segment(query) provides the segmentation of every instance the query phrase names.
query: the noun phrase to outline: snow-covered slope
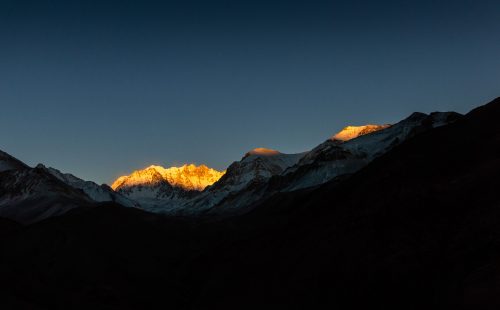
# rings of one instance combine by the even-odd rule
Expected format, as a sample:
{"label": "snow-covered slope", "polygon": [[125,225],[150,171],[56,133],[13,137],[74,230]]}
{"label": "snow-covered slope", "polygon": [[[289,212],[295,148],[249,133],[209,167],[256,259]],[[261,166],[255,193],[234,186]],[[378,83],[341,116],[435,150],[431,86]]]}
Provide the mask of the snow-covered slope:
{"label": "snow-covered slope", "polygon": [[204,212],[212,208],[219,210],[233,209],[248,205],[260,197],[252,190],[259,188],[269,180],[272,176],[279,175],[288,168],[296,164],[304,154],[284,154],[272,149],[260,148],[256,148],[246,153],[241,160],[230,165],[227,170],[225,175],[217,182],[200,194],[172,211],[182,214],[196,214],[200,212]]}
{"label": "snow-covered slope", "polygon": [[72,187],[66,184],[55,177],[44,169],[38,168],[31,168],[8,154],[0,152],[0,161],[2,168],[0,172],[0,217],[5,217],[23,223],[32,223],[53,216],[62,214],[76,207],[85,206],[92,204],[92,200],[80,190]]}
{"label": "snow-covered slope", "polygon": [[137,203],[112,190],[109,186],[105,185],[100,186],[93,182],[83,180],[71,174],[63,173],[56,169],[40,164],[32,168],[6,153],[0,150],[0,217],[5,217],[23,223],[30,223],[42,220],[53,216],[60,215],[76,207],[90,206],[97,202],[112,201],[128,207],[139,207]]}
{"label": "snow-covered slope", "polygon": [[398,144],[414,136],[419,133],[426,131],[433,128],[445,125],[458,119],[460,115],[453,112],[435,112],[428,115],[426,114],[417,112],[412,114],[407,118],[391,127],[348,141],[343,144],[343,148],[350,151],[354,154],[372,159],[379,156]]}
{"label": "snow-covered slope", "polygon": [[390,127],[391,125],[387,124],[383,125],[379,125],[367,124],[369,125],[357,126],[349,126],[345,127],[331,138],[332,140],[345,141],[351,140],[360,136],[368,134],[377,131]]}
{"label": "snow-covered slope", "polygon": [[421,132],[453,122],[461,116],[453,112],[436,112],[429,115],[422,113],[414,113],[407,118],[394,125],[390,126],[385,125],[383,129],[375,131],[344,141],[335,138],[337,134],[312,150],[295,165],[282,174],[288,180],[282,183],[287,184],[281,189],[289,191],[322,184],[338,176],[352,173],[362,168],[372,160],[377,157],[385,153],[397,145]]}
{"label": "snow-covered slope", "polygon": [[106,184],[99,185],[91,181],[86,181],[79,178],[73,175],[68,173],[64,173],[54,168],[48,167],[48,168],[41,164],[36,167],[42,169],[44,169],[51,174],[61,181],[70,186],[74,188],[82,190],[88,197],[94,201],[99,202],[113,201],[125,206],[130,207],[139,207],[138,203],[135,202],[116,192]]}
{"label": "snow-covered slope", "polygon": [[158,172],[154,167],[149,167],[145,169],[136,171],[128,176],[124,176],[117,179],[112,185],[118,193],[131,199],[139,203],[142,209],[155,212],[158,205],[162,205],[166,206],[174,203],[178,203],[177,194],[178,191],[163,178],[160,172]]}

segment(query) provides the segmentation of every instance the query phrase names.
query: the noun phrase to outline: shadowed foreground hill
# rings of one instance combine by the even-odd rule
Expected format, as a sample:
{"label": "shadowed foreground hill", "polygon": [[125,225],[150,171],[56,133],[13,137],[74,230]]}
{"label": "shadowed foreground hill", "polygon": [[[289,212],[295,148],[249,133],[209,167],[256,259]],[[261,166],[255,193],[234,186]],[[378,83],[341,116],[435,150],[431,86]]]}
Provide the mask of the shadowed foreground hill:
{"label": "shadowed foreground hill", "polygon": [[500,98],[489,104],[474,110],[455,123],[423,133],[397,147],[347,179],[335,181],[314,189],[278,195],[270,198],[247,215],[218,222],[195,222],[179,219],[171,219],[115,205],[106,205],[83,210],[75,210],[66,215],[21,228],[9,228],[10,236],[1,239],[0,288],[4,303],[37,309],[208,309],[254,309],[258,306],[293,309],[335,308],[342,309],[364,306],[383,309],[394,305],[406,310],[436,306],[475,309],[500,307],[500,195],[498,191],[500,187]]}
{"label": "shadowed foreground hill", "polygon": [[178,257],[189,257],[190,253],[201,249],[194,234],[189,234],[191,224],[180,220],[171,220],[133,208],[127,208],[111,203],[105,203],[92,208],[73,210],[63,216],[49,219],[26,227],[3,242],[2,253],[0,260],[0,294],[8,296],[7,300],[16,301],[34,308],[61,309],[150,309],[162,304],[182,308],[186,303],[185,289],[177,286],[175,279],[179,262]]}

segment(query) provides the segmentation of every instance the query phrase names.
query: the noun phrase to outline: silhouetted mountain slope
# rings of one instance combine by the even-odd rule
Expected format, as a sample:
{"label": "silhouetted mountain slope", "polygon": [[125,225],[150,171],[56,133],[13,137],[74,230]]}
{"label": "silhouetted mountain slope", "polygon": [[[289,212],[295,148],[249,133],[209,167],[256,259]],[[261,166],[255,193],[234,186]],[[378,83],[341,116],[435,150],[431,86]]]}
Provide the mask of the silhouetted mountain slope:
{"label": "silhouetted mountain slope", "polygon": [[242,216],[211,222],[169,218],[111,204],[90,208],[76,208],[64,215],[27,226],[0,242],[0,292],[7,300],[45,309],[253,309],[260,307],[287,309],[356,309],[363,307],[382,309],[397,306],[401,309],[441,308],[494,309],[500,305],[500,196],[497,191],[500,186],[500,98],[485,106],[477,109],[452,124],[430,130],[405,141],[352,175],[314,188],[274,195]]}
{"label": "silhouetted mountain slope", "polygon": [[2,218],[0,218],[0,239],[8,238],[10,235],[16,233],[20,230],[22,226],[18,223],[8,219]]}

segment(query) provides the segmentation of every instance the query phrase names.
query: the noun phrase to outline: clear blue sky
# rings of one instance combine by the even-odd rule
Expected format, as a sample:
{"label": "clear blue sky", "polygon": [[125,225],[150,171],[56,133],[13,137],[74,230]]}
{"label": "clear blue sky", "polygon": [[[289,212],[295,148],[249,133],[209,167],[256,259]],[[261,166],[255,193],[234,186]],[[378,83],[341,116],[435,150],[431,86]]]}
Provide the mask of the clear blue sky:
{"label": "clear blue sky", "polygon": [[250,149],[257,147],[275,148],[283,152],[296,152],[308,150],[348,124],[381,123],[395,122],[415,111],[453,110],[464,112],[500,95],[500,1],[259,1],[102,1],[45,1],[1,0],[0,5],[0,148],[31,165],[39,162],[99,183],[110,182],[117,176],[154,163],[166,166],[192,162],[223,169]]}

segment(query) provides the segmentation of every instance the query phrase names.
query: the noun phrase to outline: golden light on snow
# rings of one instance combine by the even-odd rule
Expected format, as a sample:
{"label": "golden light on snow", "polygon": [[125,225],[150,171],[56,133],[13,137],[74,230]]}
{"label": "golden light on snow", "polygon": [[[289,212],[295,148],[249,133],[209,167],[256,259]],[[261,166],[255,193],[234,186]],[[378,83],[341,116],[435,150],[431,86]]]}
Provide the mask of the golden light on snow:
{"label": "golden light on snow", "polygon": [[122,187],[128,187],[136,185],[153,184],[163,181],[167,181],[170,185],[188,190],[195,190],[200,191],[211,185],[220,179],[224,175],[226,171],[218,171],[203,165],[186,164],[180,167],[174,167],[166,168],[156,165],[152,165],[144,169],[135,171],[127,176],[122,176],[115,180],[111,186],[114,191]]}
{"label": "golden light on snow", "polygon": [[253,155],[255,155],[268,156],[281,154],[280,152],[272,149],[265,148],[259,147],[261,148],[256,148],[248,152],[248,154]]}
{"label": "golden light on snow", "polygon": [[332,137],[333,140],[346,141],[353,139],[357,137],[371,133],[380,130],[390,127],[391,125],[387,124],[383,125],[377,125],[367,124],[369,125],[357,126],[348,126],[344,128],[339,132]]}

